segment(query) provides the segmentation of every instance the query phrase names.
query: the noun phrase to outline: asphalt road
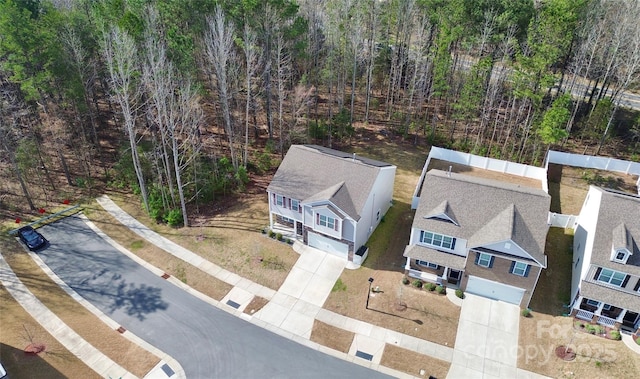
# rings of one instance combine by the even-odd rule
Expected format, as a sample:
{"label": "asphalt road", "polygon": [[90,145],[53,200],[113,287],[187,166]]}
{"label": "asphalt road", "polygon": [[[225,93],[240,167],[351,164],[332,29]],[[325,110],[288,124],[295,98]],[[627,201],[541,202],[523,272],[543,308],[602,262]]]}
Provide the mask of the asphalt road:
{"label": "asphalt road", "polygon": [[387,376],[377,372],[327,355],[298,344],[229,314],[185,292],[145,269],[115,249],[96,234],[78,217],[73,216],[38,229],[50,242],[50,246],[38,253],[53,271],[74,290],[124,327],[179,361],[189,378],[381,378]]}

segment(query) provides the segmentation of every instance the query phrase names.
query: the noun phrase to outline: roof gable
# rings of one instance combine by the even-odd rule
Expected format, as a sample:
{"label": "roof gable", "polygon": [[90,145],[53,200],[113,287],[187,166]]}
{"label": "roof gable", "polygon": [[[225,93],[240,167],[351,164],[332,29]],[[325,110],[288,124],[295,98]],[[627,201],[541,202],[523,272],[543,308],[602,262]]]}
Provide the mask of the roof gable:
{"label": "roof gable", "polygon": [[458,225],[422,217],[414,217],[413,228],[430,231],[468,240],[468,246],[478,246],[499,241],[511,240],[524,250],[537,262],[545,262],[544,249],[548,227],[547,221],[551,197],[541,189],[517,186],[507,183],[437,170],[430,170],[425,176],[416,215],[429,215],[446,201],[448,214],[454,214]]}
{"label": "roof gable", "polygon": [[390,164],[314,145],[292,145],[289,149],[267,189],[267,191],[279,194],[306,202],[329,201],[353,219],[358,221],[364,210],[364,206],[379,175],[381,170],[396,167]]}
{"label": "roof gable", "polygon": [[450,208],[447,200],[445,200],[441,203],[428,214],[423,217],[430,219],[439,220],[452,223],[457,226],[459,225],[455,218],[451,209]]}

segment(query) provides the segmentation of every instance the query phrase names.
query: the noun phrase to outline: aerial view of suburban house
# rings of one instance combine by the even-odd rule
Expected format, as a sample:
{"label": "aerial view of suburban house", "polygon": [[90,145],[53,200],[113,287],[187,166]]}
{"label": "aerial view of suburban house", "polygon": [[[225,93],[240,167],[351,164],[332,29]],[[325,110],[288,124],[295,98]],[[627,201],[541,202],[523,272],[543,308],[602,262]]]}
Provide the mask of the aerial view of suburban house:
{"label": "aerial view of suburban house", "polygon": [[471,293],[527,307],[542,271],[548,265],[544,251],[548,225],[550,197],[542,188],[536,188],[453,172],[432,169],[426,172],[421,183],[409,244],[405,249],[404,255],[407,259],[405,269],[408,276],[454,288],[459,288]]}
{"label": "aerial view of suburban house", "polygon": [[573,269],[572,282],[573,316],[588,321],[594,321],[601,325],[636,331],[640,326],[640,196],[594,186],[590,186],[588,193],[576,222],[574,241]]}
{"label": "aerial view of suburban house", "polygon": [[323,147],[312,145],[293,145],[289,149],[267,189],[269,200],[270,224],[271,230],[276,226],[289,228],[294,235],[310,246],[357,262],[362,256],[358,254],[391,205],[396,168],[394,165]]}

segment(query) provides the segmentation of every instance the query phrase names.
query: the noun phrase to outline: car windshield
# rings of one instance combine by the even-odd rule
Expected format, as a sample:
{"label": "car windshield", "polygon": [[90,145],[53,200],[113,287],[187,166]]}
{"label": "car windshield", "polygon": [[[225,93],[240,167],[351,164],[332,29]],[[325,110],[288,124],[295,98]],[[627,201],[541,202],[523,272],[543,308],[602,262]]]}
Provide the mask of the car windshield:
{"label": "car windshield", "polygon": [[39,239],[40,237],[35,231],[31,230],[27,230],[22,233],[25,239],[32,241]]}

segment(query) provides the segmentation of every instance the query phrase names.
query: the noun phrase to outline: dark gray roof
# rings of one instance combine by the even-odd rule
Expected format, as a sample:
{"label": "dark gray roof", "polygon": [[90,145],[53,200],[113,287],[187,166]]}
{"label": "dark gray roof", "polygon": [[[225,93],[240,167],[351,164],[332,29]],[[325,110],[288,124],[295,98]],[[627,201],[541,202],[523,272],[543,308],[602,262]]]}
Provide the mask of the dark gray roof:
{"label": "dark gray roof", "polygon": [[[545,266],[544,249],[548,227],[547,221],[550,204],[550,196],[542,190],[456,173],[450,173],[438,170],[431,170],[426,174],[420,196],[420,200],[414,220],[413,227],[423,230],[427,230],[468,240],[468,248],[480,246],[496,242],[511,240],[531,255],[533,259]],[[454,215],[458,226],[449,222],[423,217],[440,208],[445,200],[447,201],[447,214]]]}
{"label": "dark gray roof", "polygon": [[614,306],[640,313],[640,296],[593,283],[582,281],[580,289],[580,295],[593,300],[601,301]]}
{"label": "dark gray roof", "polygon": [[420,245],[408,245],[405,249],[404,255],[402,256],[429,262],[459,270],[464,270],[465,266],[466,258],[458,255],[425,247]]}
{"label": "dark gray roof", "polygon": [[387,167],[396,167],[390,164],[327,148],[314,145],[292,145],[289,149],[267,189],[269,191],[306,202],[312,202],[326,200],[330,201],[355,220],[359,220],[366,201],[381,169]]}
{"label": "dark gray roof", "polygon": [[[640,239],[640,197],[615,191],[611,191],[592,186],[591,189],[599,190],[602,194],[594,238],[591,263],[595,265],[625,272],[633,275],[640,276],[640,250],[638,246]],[[621,263],[611,261],[611,250],[614,244],[620,243],[626,239],[627,245],[632,254],[629,258],[626,265]],[[626,237],[620,234],[625,232],[620,228],[622,223],[626,232]]]}

